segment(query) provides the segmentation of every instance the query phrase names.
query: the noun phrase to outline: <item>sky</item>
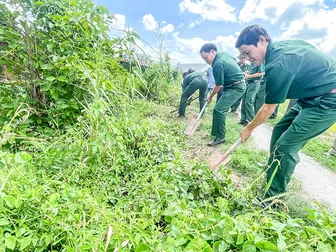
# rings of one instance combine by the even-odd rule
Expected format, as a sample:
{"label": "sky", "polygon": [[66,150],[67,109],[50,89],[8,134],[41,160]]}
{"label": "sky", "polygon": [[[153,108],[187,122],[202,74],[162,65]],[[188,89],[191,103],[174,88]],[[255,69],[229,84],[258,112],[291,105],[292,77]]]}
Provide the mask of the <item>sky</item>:
{"label": "sky", "polygon": [[289,39],[303,39],[315,46],[326,54],[336,57],[336,0],[215,0],[94,0],[95,3],[105,6],[114,16],[114,21],[110,28],[112,36],[120,36],[116,29],[126,30],[131,29],[136,31],[145,42],[139,40],[138,44],[147,53],[155,57],[155,53],[147,43],[155,48],[155,30],[159,29],[164,36],[164,50],[167,51],[173,63],[204,63],[199,54],[200,47],[207,42],[215,43],[220,51],[224,51],[236,57],[239,53],[234,47],[235,41],[241,30],[248,25],[257,24],[265,28],[274,41]]}

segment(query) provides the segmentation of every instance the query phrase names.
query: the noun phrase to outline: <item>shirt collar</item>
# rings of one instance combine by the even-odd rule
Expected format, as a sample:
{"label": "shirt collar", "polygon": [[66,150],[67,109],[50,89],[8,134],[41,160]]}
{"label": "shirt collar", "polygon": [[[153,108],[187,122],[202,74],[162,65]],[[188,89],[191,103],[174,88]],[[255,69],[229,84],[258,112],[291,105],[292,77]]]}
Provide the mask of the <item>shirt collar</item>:
{"label": "shirt collar", "polygon": [[267,62],[274,48],[273,42],[270,41],[268,44],[265,57],[264,61]]}
{"label": "shirt collar", "polygon": [[216,55],[211,65],[212,67],[216,61],[218,56],[218,52],[216,52]]}

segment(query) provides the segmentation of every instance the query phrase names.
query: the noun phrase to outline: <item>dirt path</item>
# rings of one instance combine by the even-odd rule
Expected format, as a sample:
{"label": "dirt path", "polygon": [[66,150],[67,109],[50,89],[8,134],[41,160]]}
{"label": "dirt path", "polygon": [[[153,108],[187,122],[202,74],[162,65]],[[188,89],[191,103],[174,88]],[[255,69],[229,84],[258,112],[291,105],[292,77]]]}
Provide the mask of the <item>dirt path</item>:
{"label": "dirt path", "polygon": [[[312,200],[315,200],[320,203],[326,206],[335,211],[336,211],[336,173],[329,170],[308,156],[301,152],[300,153],[300,163],[296,167],[294,172],[295,176],[302,184],[302,190],[306,197]],[[261,125],[252,133],[254,143],[257,148],[265,150],[269,150],[270,139],[272,131],[272,127],[265,125]]]}

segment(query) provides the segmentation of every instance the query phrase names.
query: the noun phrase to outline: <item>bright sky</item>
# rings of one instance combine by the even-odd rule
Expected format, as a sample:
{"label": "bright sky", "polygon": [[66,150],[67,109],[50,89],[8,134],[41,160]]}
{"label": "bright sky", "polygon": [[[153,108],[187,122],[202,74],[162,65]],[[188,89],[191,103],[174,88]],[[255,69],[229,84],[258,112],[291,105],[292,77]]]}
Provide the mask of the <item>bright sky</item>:
{"label": "bright sky", "polygon": [[[308,41],[327,54],[336,57],[336,0],[215,0],[94,0],[95,3],[105,6],[109,11],[115,15],[115,21],[111,28],[124,29],[128,27],[135,30],[143,39],[151,45],[155,45],[154,34],[154,29],[159,26],[165,35],[164,47],[173,61],[183,63],[204,63],[199,55],[199,49],[205,42],[212,42],[216,44],[220,51],[225,51],[233,56],[237,56],[238,52],[234,47],[237,36],[244,27],[251,24],[258,24],[266,28],[273,40],[294,39],[302,39]],[[143,43],[139,43],[145,51],[152,55],[150,47]]]}

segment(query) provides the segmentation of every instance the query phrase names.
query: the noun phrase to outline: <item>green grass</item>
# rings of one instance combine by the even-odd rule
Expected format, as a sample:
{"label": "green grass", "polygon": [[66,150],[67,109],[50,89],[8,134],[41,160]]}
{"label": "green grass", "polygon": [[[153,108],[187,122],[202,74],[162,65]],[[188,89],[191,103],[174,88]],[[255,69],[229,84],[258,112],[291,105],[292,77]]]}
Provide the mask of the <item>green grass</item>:
{"label": "green grass", "polygon": [[328,168],[333,171],[336,171],[336,157],[331,155],[326,155],[326,153],[330,150],[334,140],[335,135],[333,137],[329,134],[328,133],[324,133],[324,134],[313,139],[308,142],[304,147],[302,151],[306,154],[310,156],[324,166]]}

